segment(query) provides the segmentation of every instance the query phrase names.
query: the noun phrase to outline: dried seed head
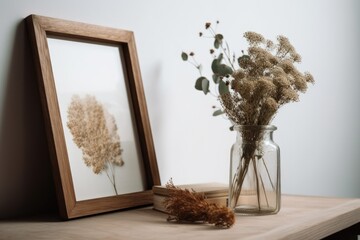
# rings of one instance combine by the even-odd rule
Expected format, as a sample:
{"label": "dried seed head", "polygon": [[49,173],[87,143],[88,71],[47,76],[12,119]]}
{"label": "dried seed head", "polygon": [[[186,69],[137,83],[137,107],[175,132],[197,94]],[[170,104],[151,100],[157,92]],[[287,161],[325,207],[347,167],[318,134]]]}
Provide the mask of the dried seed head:
{"label": "dried seed head", "polygon": [[248,31],[250,32],[245,32],[244,35],[245,38],[251,46],[257,45],[264,42],[265,41],[264,37],[260,34],[253,32],[252,32]]}
{"label": "dried seed head", "polygon": [[312,75],[308,72],[305,72],[304,77],[305,75],[306,82],[313,83],[314,83],[314,79]]}

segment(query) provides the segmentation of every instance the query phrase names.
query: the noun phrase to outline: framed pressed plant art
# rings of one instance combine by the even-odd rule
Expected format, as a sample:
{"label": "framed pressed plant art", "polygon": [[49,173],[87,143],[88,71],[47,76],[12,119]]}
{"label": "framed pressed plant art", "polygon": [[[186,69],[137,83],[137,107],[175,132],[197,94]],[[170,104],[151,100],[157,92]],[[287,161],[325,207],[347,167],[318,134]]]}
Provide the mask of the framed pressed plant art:
{"label": "framed pressed plant art", "polygon": [[66,219],[150,204],[152,203],[152,186],[160,184],[160,181],[139,66],[137,56],[134,36],[131,31],[110,28],[35,15],[30,15],[27,19],[28,26],[32,41],[45,119],[60,212],[61,216]]}

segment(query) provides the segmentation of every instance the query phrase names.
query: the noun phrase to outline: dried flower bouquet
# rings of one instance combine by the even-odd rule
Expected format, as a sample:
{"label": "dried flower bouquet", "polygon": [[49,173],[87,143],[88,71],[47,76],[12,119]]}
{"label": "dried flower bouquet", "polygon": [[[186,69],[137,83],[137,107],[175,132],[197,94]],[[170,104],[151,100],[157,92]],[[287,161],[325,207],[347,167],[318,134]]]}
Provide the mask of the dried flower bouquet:
{"label": "dried flower bouquet", "polygon": [[[217,97],[222,107],[216,110],[212,115],[216,116],[225,113],[234,126],[260,126],[270,124],[279,108],[287,103],[298,101],[300,92],[305,93],[309,83],[314,83],[314,78],[309,72],[301,73],[294,64],[301,62],[301,57],[287,38],[281,35],[277,37],[277,42],[266,39],[260,34],[253,32],[245,32],[243,36],[247,41],[249,45],[246,52],[242,51],[241,56],[237,58],[231,51],[222,34],[215,31],[219,23],[217,20],[215,27],[210,23],[205,24],[207,35],[200,32],[199,37],[213,38],[213,48],[209,49],[213,59],[211,65],[212,73],[212,81],[216,87],[214,92],[210,92],[210,80],[202,74],[202,65],[196,61],[194,52],[182,52],[181,56],[183,60],[188,62],[198,69],[200,76],[195,82],[195,88],[205,94],[209,93]],[[235,206],[240,194],[243,182],[251,162],[255,163],[261,148],[258,141],[262,139],[262,130],[242,131],[242,137],[247,144],[242,145],[241,162],[243,166],[239,168],[232,180],[230,192],[232,193],[230,201]],[[261,178],[256,181],[260,182]]]}

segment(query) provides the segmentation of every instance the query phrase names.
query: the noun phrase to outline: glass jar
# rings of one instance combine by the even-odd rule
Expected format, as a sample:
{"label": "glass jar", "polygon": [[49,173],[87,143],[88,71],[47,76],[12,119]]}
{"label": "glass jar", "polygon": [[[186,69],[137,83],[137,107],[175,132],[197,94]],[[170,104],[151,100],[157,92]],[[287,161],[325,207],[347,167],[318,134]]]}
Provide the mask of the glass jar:
{"label": "glass jar", "polygon": [[239,125],[234,127],[237,132],[237,138],[231,149],[230,179],[229,190],[229,207],[233,209],[234,213],[246,215],[259,215],[276,214],[280,209],[281,194],[280,185],[280,151],[279,146],[272,140],[273,133],[277,128],[272,125]]}

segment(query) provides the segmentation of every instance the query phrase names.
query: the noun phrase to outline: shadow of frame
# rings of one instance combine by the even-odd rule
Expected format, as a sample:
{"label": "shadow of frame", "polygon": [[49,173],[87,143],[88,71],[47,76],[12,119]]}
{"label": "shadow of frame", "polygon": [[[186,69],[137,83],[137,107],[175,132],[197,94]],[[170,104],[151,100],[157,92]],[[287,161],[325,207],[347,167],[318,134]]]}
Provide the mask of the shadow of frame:
{"label": "shadow of frame", "polygon": [[51,169],[51,165],[45,131],[40,98],[30,42],[25,21],[21,21],[17,26],[14,38],[11,57],[7,75],[5,81],[5,96],[3,96],[3,111],[0,115],[0,157],[1,161],[0,174],[0,218],[6,218],[36,214],[51,212],[56,211],[56,198]]}

